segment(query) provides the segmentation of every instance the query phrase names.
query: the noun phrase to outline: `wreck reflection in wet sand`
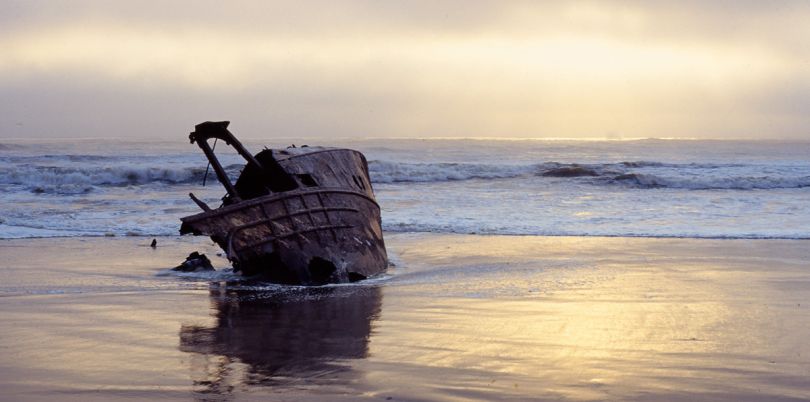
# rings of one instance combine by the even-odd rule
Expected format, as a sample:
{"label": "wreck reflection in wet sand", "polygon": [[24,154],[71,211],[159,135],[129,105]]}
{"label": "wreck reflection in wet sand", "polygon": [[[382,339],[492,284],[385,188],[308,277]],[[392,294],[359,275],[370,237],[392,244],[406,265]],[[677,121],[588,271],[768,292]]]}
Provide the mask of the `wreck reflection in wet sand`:
{"label": "wreck reflection in wet sand", "polygon": [[214,326],[182,325],[180,332],[180,351],[199,355],[190,360],[192,378],[197,392],[212,394],[227,394],[242,385],[281,386],[317,386],[346,384],[360,376],[346,360],[367,358],[368,344],[373,321],[379,317],[382,301],[381,288],[360,286],[338,287],[300,288],[282,292],[264,293],[253,290],[240,291],[212,284],[210,295],[216,321]]}
{"label": "wreck reflection in wet sand", "polygon": [[[315,285],[352,282],[380,273],[387,268],[387,257],[383,240],[379,205],[375,201],[365,157],[356,150],[316,147],[289,148],[285,150],[266,149],[253,156],[227,129],[229,121],[200,123],[189,137],[192,143],[197,143],[208,158],[219,180],[228,192],[220,208],[212,209],[191,194],[191,198],[203,209],[202,213],[182,218],[181,234],[209,235],[225,251],[235,270],[247,275],[260,274],[273,283]],[[220,139],[236,149],[247,162],[235,185],[231,182],[208,143],[211,138]]]}

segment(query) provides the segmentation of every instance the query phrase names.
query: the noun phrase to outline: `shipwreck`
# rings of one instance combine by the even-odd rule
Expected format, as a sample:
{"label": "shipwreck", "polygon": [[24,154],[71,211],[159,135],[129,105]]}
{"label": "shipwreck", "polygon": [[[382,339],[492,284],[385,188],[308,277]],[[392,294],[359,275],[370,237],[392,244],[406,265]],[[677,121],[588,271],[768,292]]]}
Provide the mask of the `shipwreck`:
{"label": "shipwreck", "polygon": [[[367,162],[362,153],[349,149],[317,147],[304,147],[281,149],[265,149],[254,155],[247,150],[228,129],[229,121],[199,123],[189,137],[192,144],[196,143],[203,151],[220,182],[227,192],[220,207],[213,209],[193,195],[188,195],[204,212],[181,218],[180,234],[207,235],[224,250],[235,271],[247,276],[258,275],[274,283],[305,285],[354,282],[383,272],[388,266],[381,225],[380,208],[375,199],[369,176]],[[246,164],[235,183],[230,180],[209,143],[211,139],[219,140],[234,148],[245,160]]]}

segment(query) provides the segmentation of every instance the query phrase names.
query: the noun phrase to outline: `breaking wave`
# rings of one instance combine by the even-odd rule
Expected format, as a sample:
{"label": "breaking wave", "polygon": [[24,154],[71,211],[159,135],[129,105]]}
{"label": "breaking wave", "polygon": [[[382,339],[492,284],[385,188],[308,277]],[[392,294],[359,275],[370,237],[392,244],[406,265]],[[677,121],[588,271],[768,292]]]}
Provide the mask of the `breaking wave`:
{"label": "breaking wave", "polygon": [[370,161],[369,168],[373,183],[439,182],[478,179],[495,179],[529,177],[541,177],[576,180],[586,184],[609,186],[615,185],[643,189],[669,188],[699,190],[721,189],[725,190],[784,189],[810,187],[810,176],[806,172],[787,172],[782,175],[759,172],[757,168],[736,164],[675,164],[645,161],[639,161],[599,164],[584,164],[551,162],[529,165],[507,165],[452,163],[402,163],[379,161]]}
{"label": "breaking wave", "polygon": [[[135,167],[131,166],[103,167],[85,167],[81,168],[40,166],[22,166],[18,167],[8,167],[0,169],[0,184],[13,185],[21,185],[35,192],[79,193],[92,191],[93,187],[102,186],[126,186],[141,185],[153,183],[178,184],[186,184],[201,183],[205,174],[205,167],[180,167],[176,168],[160,167]],[[226,167],[227,174],[235,178],[241,170],[242,165],[234,164]],[[208,179],[212,184],[217,181],[216,175],[210,170]]]}
{"label": "breaking wave", "polygon": [[761,176],[704,178],[696,177],[663,177],[650,174],[630,173],[616,176],[607,180],[608,183],[616,183],[644,189],[663,188],[668,188],[694,190],[745,190],[768,189],[785,189],[810,187],[810,176],[788,178],[782,177]]}
{"label": "breaking wave", "polygon": [[[527,165],[506,165],[463,163],[413,163],[380,161],[374,160],[369,162],[369,170],[373,182],[380,183],[460,181],[474,179],[496,179],[538,175],[549,177],[597,177],[624,174],[628,168],[663,167],[674,167],[678,165],[643,161],[602,164],[583,164],[550,162]],[[719,165],[690,165],[682,166],[714,168]]]}
{"label": "breaking wave", "polygon": [[[806,166],[763,169],[759,167],[734,164],[677,164],[648,161],[635,161],[585,164],[552,162],[533,164],[436,163],[414,163],[373,160],[368,163],[372,182],[389,184],[530,178],[546,178],[550,180],[566,180],[587,185],[604,186],[618,186],[641,189],[660,189],[665,188],[695,190],[721,189],[726,190],[782,189],[810,187],[810,169]],[[80,165],[52,166],[10,163],[0,164],[0,185],[16,185],[36,193],[81,194],[91,192],[97,187],[136,186],[152,184],[178,185],[202,183],[206,166],[159,166],[129,163],[104,167],[105,162]],[[228,174],[234,181],[244,165],[232,164],[225,167]],[[212,170],[207,174],[209,183],[216,183],[216,176]]]}

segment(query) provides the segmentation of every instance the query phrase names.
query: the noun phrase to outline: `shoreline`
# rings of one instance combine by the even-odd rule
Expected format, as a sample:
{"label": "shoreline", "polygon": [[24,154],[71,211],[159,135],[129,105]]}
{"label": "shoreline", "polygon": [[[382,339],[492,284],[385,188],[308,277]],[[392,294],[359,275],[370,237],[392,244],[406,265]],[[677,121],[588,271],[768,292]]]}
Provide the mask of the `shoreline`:
{"label": "shoreline", "polygon": [[[160,276],[159,272],[179,263],[189,252],[198,250],[212,257],[220,250],[205,237],[159,237],[157,250],[147,247],[152,237],[119,237],[16,239],[0,240],[1,312],[5,325],[0,328],[0,384],[7,398],[17,400],[233,399],[414,401],[489,400],[801,400],[810,398],[810,348],[804,340],[810,328],[810,255],[805,240],[736,240],[455,235],[386,232],[386,241],[395,265],[384,278],[360,284],[306,288],[246,284],[219,277]],[[228,263],[222,257],[211,258],[218,271]]]}
{"label": "shoreline", "polygon": [[[641,239],[671,239],[694,240],[794,240],[802,241],[810,240],[810,236],[776,236],[754,235],[748,236],[744,235],[738,236],[730,235],[726,236],[676,235],[652,235],[642,234],[636,235],[622,234],[543,234],[507,233],[466,233],[419,231],[398,231],[384,230],[385,236],[410,235],[447,236],[512,237],[520,237],[579,238],[618,238]],[[190,235],[150,235],[129,233],[125,234],[105,233],[103,234],[63,235],[15,237],[0,237],[0,241],[23,240],[59,239],[86,238],[91,239],[112,238],[159,238],[170,239],[195,237]],[[196,237],[206,238],[204,235]]]}

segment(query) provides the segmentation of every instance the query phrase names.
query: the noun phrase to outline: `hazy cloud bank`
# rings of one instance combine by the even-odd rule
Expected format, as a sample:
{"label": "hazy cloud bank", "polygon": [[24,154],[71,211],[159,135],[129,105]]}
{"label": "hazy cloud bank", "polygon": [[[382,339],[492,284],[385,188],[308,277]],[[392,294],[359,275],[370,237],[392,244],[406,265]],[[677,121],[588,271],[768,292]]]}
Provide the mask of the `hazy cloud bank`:
{"label": "hazy cloud bank", "polygon": [[810,53],[808,20],[810,9],[806,2],[553,2],[380,2],[376,1],[324,2],[186,2],[13,1],[0,4],[0,109],[0,137],[59,136],[162,136],[185,132],[204,119],[231,119],[247,133],[292,136],[455,136],[598,137],[617,134],[627,137],[810,138]]}

